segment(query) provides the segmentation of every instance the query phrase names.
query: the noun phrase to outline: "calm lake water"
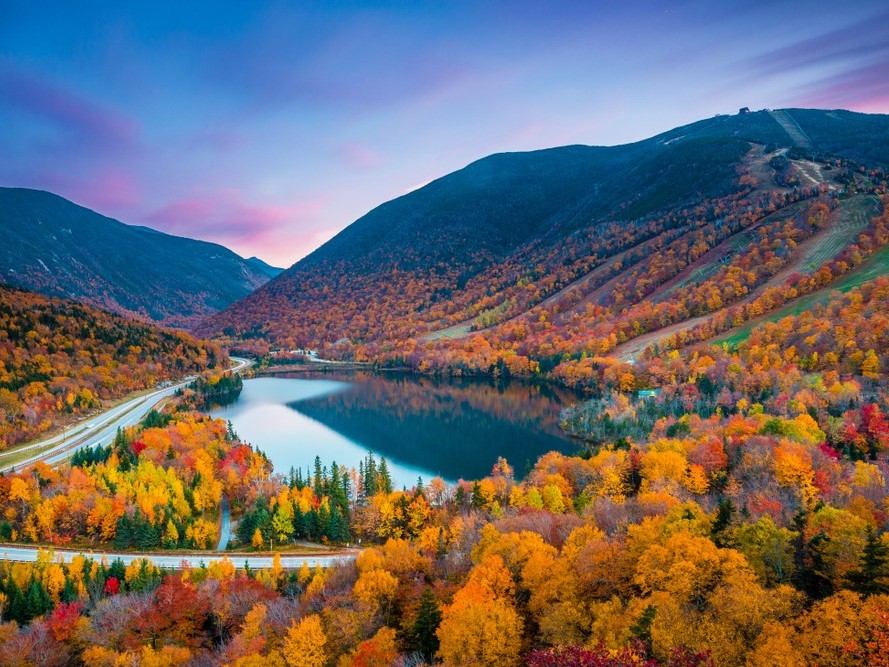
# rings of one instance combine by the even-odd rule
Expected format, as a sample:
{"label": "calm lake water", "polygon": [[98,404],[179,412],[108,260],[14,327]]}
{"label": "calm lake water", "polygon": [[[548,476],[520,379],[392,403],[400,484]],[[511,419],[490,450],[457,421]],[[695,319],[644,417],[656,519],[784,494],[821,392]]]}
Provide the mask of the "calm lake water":
{"label": "calm lake water", "polygon": [[311,466],[317,454],[326,466],[333,461],[354,468],[370,452],[386,458],[396,485],[411,487],[421,475],[425,481],[437,476],[452,482],[460,478],[473,479],[488,475],[499,454],[506,457],[520,477],[541,453],[554,450],[571,454],[577,447],[557,426],[560,409],[579,400],[574,394],[543,385],[463,379],[442,380],[403,374],[356,373],[345,374],[291,375],[246,380],[240,397],[233,404],[211,410],[211,415],[231,421],[237,434],[267,454],[277,471],[286,473],[290,468]]}

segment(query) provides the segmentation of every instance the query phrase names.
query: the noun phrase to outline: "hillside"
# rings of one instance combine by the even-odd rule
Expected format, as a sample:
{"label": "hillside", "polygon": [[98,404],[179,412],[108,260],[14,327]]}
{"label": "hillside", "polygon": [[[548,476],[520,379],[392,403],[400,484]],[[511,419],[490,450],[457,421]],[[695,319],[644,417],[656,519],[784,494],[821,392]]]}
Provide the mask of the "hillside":
{"label": "hillside", "polygon": [[[465,373],[553,374],[574,384],[573,371],[591,357],[612,355],[618,346],[646,334],[654,344],[676,333],[668,328],[697,318],[732,317],[715,328],[728,328],[833,282],[885,243],[878,219],[884,208],[885,167],[889,158],[889,117],[846,112],[789,109],[710,118],[634,144],[612,147],[572,146],[533,152],[490,156],[371,211],[326,244],[239,303],[208,319],[197,331],[226,338],[235,345],[272,344],[319,348],[330,356]],[[698,331],[687,343],[716,333]]]}
{"label": "hillside", "polygon": [[53,296],[72,298],[122,314],[171,326],[188,326],[201,317],[220,310],[266,282],[279,271],[255,258],[246,261],[223,246],[169,235],[148,228],[127,225],[89,210],[48,192],[15,188],[0,188],[0,276],[7,283]]}
{"label": "hillside", "polygon": [[55,426],[101,406],[103,402],[158,383],[224,364],[224,357],[217,346],[195,340],[189,335],[135,322],[71,301],[53,298],[0,285],[0,450],[27,440]]}

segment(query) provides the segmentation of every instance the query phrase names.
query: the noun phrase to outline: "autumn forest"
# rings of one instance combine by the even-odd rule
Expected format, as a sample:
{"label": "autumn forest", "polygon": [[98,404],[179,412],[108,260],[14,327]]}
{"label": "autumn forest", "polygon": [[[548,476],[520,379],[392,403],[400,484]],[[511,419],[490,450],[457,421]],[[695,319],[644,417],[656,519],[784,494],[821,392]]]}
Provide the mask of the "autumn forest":
{"label": "autumn forest", "polygon": [[[0,543],[33,550],[32,561],[0,560],[0,665],[381,666],[682,667],[889,666],[889,215],[887,117],[796,109],[715,117],[627,146],[566,148],[491,156],[379,207],[288,270],[185,331],[12,287],[0,287],[0,462]],[[356,465],[343,465],[321,449],[301,467],[277,471],[260,442],[247,442],[229,422],[209,416],[210,405],[236,399],[253,375],[305,371],[398,372],[445,380],[465,376],[557,386],[577,398],[558,417],[574,451],[545,453],[525,469],[504,450],[481,479],[418,479],[412,486],[396,484],[386,457],[370,452]],[[141,393],[168,390],[163,401],[95,446],[73,446],[61,460],[7,460]],[[541,421],[533,400],[494,401],[507,391],[489,388],[441,396],[489,411],[514,411],[523,421]],[[347,410],[359,397],[331,394],[319,410]],[[162,568],[153,559],[163,553],[209,559]],[[368,399],[399,415],[395,399],[381,389]],[[243,355],[253,367],[231,367]],[[230,543],[220,545],[230,517]]]}

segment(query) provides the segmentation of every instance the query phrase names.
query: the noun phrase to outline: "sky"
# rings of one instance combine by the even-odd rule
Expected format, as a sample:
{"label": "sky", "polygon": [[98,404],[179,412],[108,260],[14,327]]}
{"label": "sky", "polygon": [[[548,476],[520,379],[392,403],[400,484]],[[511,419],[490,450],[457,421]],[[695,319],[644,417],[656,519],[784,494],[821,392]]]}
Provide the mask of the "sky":
{"label": "sky", "polygon": [[612,145],[639,140],[683,124],[741,108],[818,107],[889,113],[889,9],[884,0],[663,2],[631,1],[318,2],[204,1],[173,2],[0,0],[0,185],[46,189],[121,221],[225,245],[243,256],[257,256],[277,266],[288,267],[374,207],[489,154],[572,144]]}

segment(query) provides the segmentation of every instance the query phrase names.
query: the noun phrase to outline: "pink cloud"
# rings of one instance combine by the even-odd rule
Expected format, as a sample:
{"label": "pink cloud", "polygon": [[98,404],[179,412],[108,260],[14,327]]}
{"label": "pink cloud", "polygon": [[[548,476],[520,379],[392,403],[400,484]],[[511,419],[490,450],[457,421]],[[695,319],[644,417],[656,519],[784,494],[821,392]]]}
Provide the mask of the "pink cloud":
{"label": "pink cloud", "polygon": [[857,110],[879,113],[886,113],[889,109],[889,64],[882,62],[857,68],[838,75],[823,79],[808,87],[797,99],[801,104],[834,108],[838,106],[851,107]]}
{"label": "pink cloud", "polygon": [[285,205],[269,204],[255,204],[243,201],[241,193],[232,189],[173,201],[143,218],[145,223],[162,231],[169,233],[221,243],[241,254],[257,254],[272,261],[300,256],[297,247],[302,245],[300,237],[292,239],[282,238],[286,229],[296,227],[303,227],[313,224],[324,205],[324,200],[320,199]]}
{"label": "pink cloud", "polygon": [[105,168],[89,180],[89,185],[84,188],[84,197],[101,210],[118,210],[131,207],[139,203],[142,198],[141,190],[135,178],[123,171]]}
{"label": "pink cloud", "polygon": [[0,65],[0,96],[3,100],[4,105],[29,117],[42,119],[56,129],[59,137],[57,149],[62,151],[77,150],[89,153],[133,151],[136,147],[140,127],[135,119],[46,80],[42,80],[30,73]]}
{"label": "pink cloud", "polygon": [[341,161],[350,167],[366,169],[380,166],[383,162],[382,156],[376,151],[362,142],[354,141],[342,144],[337,148],[337,153]]}

